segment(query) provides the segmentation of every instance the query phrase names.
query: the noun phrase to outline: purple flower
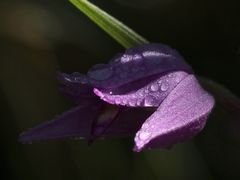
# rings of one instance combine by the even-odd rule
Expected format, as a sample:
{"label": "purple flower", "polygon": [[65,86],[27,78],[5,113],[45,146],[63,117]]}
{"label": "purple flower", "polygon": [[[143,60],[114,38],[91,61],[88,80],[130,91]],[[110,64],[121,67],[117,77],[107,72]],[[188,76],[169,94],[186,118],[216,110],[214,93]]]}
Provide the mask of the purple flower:
{"label": "purple flower", "polygon": [[137,47],[128,49],[124,54],[119,54],[115,57],[107,64],[99,64],[90,69],[86,75],[78,73],[68,74],[60,73],[58,78],[61,83],[61,91],[78,104],[76,107],[53,120],[42,124],[21,135],[20,142],[26,142],[50,139],[71,137],[84,138],[91,142],[99,137],[112,137],[127,136],[135,134],[135,151],[154,148],[164,148],[192,137],[202,130],[206,122],[206,120],[214,105],[214,98],[200,86],[192,71],[190,66],[186,63],[179,53],[165,45],[159,44],[147,44]]}

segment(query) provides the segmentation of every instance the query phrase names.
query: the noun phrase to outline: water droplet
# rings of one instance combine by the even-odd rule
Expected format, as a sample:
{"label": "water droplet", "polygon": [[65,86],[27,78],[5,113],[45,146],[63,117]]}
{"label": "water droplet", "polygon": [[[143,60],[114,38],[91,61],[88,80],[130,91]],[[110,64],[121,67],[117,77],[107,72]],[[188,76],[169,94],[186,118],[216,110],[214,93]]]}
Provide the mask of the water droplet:
{"label": "water droplet", "polygon": [[159,56],[162,54],[156,51],[146,51],[144,52],[143,53],[144,58],[145,57],[150,57]]}
{"label": "water droplet", "polygon": [[143,97],[145,94],[143,90],[141,90],[138,92],[139,96]]}
{"label": "water droplet", "polygon": [[172,73],[171,73],[167,76],[170,78],[172,78],[176,76]]}
{"label": "water droplet", "polygon": [[111,95],[114,93],[111,91],[108,93]]}
{"label": "water droplet", "polygon": [[133,60],[137,60],[141,59],[141,56],[137,54],[136,53],[133,57]]}
{"label": "water droplet", "polygon": [[147,95],[149,96],[146,96],[144,100],[144,104],[146,107],[150,107],[156,105],[156,101],[157,101],[155,97],[151,95]]}
{"label": "water droplet", "polygon": [[124,54],[121,58],[121,62],[124,63],[128,62],[132,60],[132,56],[130,55]]}
{"label": "water droplet", "polygon": [[131,106],[135,106],[136,104],[136,100],[132,99],[129,101],[129,105]]}
{"label": "water droplet", "polygon": [[155,125],[151,125],[151,129],[154,129],[155,127]]}
{"label": "water droplet", "polygon": [[162,82],[162,80],[160,80],[159,79],[158,84],[161,84]]}
{"label": "water droplet", "polygon": [[123,99],[123,104],[127,104],[127,100],[125,99]]}
{"label": "water droplet", "polygon": [[178,84],[182,79],[183,78],[179,75],[178,74],[175,78],[175,80]]}
{"label": "water droplet", "polygon": [[147,129],[149,126],[149,124],[148,123],[144,123],[142,126],[143,129]]}
{"label": "water droplet", "polygon": [[101,80],[99,81],[108,79],[112,76],[113,72],[112,70],[108,65],[104,64],[98,64],[94,66],[88,71],[88,76],[96,80]]}
{"label": "water droplet", "polygon": [[154,92],[158,90],[159,88],[158,84],[152,84],[150,88],[152,92],[153,91]]}
{"label": "water droplet", "polygon": [[138,136],[140,140],[146,141],[144,140],[146,140],[150,137],[150,133],[149,132],[141,131]]}
{"label": "water droplet", "polygon": [[149,90],[147,89],[144,90],[145,93],[149,93]]}
{"label": "water droplet", "polygon": [[163,91],[167,91],[169,86],[168,83],[163,83],[161,86],[161,90]]}
{"label": "water droplet", "polygon": [[137,102],[137,105],[140,106],[141,106],[142,102],[143,101],[139,99]]}
{"label": "water droplet", "polygon": [[115,103],[118,104],[122,103],[121,102],[121,99],[117,98],[116,100],[115,98]]}

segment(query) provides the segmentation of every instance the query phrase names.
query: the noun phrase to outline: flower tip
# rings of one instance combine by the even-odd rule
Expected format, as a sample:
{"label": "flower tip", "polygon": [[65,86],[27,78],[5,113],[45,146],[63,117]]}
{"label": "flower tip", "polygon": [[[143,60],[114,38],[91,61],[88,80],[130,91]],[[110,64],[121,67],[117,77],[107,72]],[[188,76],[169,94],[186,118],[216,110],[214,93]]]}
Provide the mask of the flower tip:
{"label": "flower tip", "polygon": [[101,98],[105,97],[104,96],[104,94],[96,88],[94,88],[93,91],[95,94]]}
{"label": "flower tip", "polygon": [[139,153],[137,152],[141,152],[141,149],[140,149],[135,145],[133,149],[133,151]]}
{"label": "flower tip", "polygon": [[20,134],[18,139],[18,143],[19,142],[23,144],[32,144],[33,138],[32,140],[31,134],[30,136],[28,132],[24,132]]}

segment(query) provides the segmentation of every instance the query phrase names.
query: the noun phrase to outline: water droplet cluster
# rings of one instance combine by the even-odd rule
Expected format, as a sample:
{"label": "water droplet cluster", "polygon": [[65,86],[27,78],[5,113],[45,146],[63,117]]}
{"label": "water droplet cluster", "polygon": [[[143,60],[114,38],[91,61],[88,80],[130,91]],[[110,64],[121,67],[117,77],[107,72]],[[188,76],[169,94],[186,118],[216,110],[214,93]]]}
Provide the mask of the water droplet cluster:
{"label": "water droplet cluster", "polygon": [[[179,79],[182,79],[188,74],[184,72],[179,71],[181,72],[172,72],[161,77],[160,78],[150,82],[150,83],[143,87],[134,91],[132,91],[126,94],[122,94],[120,95],[110,92],[106,93],[99,91],[95,93],[99,96],[105,101],[111,104],[121,105],[125,106],[134,107],[158,107],[164,99],[178,83]],[[178,79],[177,81],[174,79]]]}

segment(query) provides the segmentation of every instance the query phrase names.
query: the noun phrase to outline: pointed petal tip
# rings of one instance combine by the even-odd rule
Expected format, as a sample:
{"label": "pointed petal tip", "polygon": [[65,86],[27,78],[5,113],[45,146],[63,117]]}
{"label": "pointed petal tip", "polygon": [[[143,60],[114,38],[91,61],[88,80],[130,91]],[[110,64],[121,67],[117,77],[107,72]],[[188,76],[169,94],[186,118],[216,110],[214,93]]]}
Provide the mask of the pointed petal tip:
{"label": "pointed petal tip", "polygon": [[[196,122],[187,125],[178,129],[170,130],[169,130],[166,132],[150,136],[146,139],[139,139],[141,138],[135,139],[135,144],[134,151],[139,152],[143,150],[147,150],[157,148],[169,149],[169,147],[171,147],[176,144],[181,143],[182,143],[191,139],[196,135],[202,131],[206,123],[207,117],[207,116],[202,118],[201,122]],[[141,131],[137,132],[140,134],[143,132]]]}
{"label": "pointed petal tip", "polygon": [[32,140],[28,138],[30,137],[27,136],[27,132],[24,132],[20,134],[18,138],[18,142],[24,144],[31,144]]}
{"label": "pointed petal tip", "polygon": [[[186,72],[180,71],[173,71],[175,72],[170,72],[159,76],[152,79],[146,78],[147,83],[145,82],[143,86],[139,87],[137,87],[136,82],[134,83],[130,83],[125,87],[116,88],[115,90],[111,90],[110,92],[105,92],[105,90],[102,91],[101,89],[94,88],[94,93],[103,100],[111,104],[126,106],[131,107],[158,107],[165,98],[177,85],[179,83],[188,75]],[[131,90],[128,91],[129,87]]]}
{"label": "pointed petal tip", "polygon": [[214,106],[215,102],[213,97],[201,88],[197,82],[194,76],[191,75],[183,81],[183,83],[179,84],[163,102],[160,106],[158,110],[147,120],[145,122],[142,127],[137,133],[135,139],[135,146],[134,151],[138,152],[146,149],[157,148],[167,148],[173,145],[190,139],[201,131],[204,127],[207,119]]}
{"label": "pointed petal tip", "polygon": [[39,141],[53,139],[60,139],[71,138],[80,137],[89,138],[91,134],[91,132],[92,124],[94,120],[98,115],[101,110],[101,104],[96,104],[95,102],[95,106],[92,106],[92,102],[87,105],[82,106],[80,105],[66,112],[60,116],[57,117],[53,120],[45,122],[33,128],[28,131],[21,134],[19,138],[19,141],[23,143],[30,143],[33,141]]}

